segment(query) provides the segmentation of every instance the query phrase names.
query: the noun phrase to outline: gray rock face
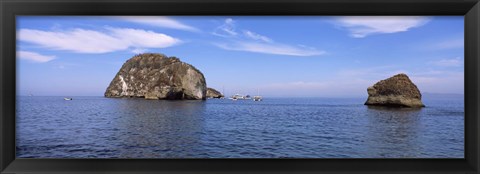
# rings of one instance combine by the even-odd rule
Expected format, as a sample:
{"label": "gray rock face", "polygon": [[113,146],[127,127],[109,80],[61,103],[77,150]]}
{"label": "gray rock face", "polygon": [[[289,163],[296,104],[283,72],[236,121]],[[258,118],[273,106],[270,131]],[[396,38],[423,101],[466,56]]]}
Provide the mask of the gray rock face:
{"label": "gray rock face", "polygon": [[378,82],[372,86],[367,88],[368,95],[369,95],[365,105],[395,106],[398,107],[425,107],[421,100],[421,94],[419,90],[416,85],[412,82],[406,74],[398,74],[385,80],[382,80]]}
{"label": "gray rock face", "polygon": [[225,96],[223,95],[218,91],[212,88],[207,88],[206,97],[209,98],[221,98]]}
{"label": "gray rock face", "polygon": [[111,82],[104,95],[106,97],[135,97],[149,99],[165,99],[176,100],[183,99],[202,100],[206,99],[206,82],[203,74],[193,66],[186,63],[182,62],[176,57],[168,57],[161,54],[146,53],[144,54],[137,55],[127,61],[122,67]]}

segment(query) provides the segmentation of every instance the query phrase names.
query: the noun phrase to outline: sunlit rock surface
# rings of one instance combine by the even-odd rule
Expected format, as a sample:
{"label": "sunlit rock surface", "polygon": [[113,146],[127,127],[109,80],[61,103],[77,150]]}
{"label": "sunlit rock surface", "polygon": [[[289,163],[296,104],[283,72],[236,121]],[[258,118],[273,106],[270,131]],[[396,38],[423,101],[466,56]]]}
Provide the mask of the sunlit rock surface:
{"label": "sunlit rock surface", "polygon": [[369,95],[365,105],[391,106],[396,107],[422,107],[426,106],[422,103],[421,98],[422,97],[420,92],[416,85],[411,81],[407,75],[402,73],[389,78],[378,82],[372,86],[367,88],[368,95]]}
{"label": "sunlit rock surface", "polygon": [[168,57],[162,54],[147,53],[143,54],[137,55],[125,62],[111,82],[104,95],[106,97],[135,97],[149,99],[162,99],[179,100],[183,99],[202,100],[206,99],[206,94],[207,90],[206,83],[204,76],[200,71],[191,65],[183,62],[179,58],[173,57]]}
{"label": "sunlit rock surface", "polygon": [[224,97],[224,95],[218,91],[212,88],[207,88],[207,90],[206,97],[209,98],[220,98]]}

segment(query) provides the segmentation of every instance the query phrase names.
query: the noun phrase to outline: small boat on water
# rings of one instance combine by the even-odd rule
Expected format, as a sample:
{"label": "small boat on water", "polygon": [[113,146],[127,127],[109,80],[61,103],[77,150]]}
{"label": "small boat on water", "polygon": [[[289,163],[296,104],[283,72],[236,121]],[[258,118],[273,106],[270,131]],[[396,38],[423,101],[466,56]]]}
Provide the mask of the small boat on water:
{"label": "small boat on water", "polygon": [[230,98],[230,99],[235,100],[239,100],[250,99],[248,98],[247,97],[247,96],[250,97],[249,95],[245,96],[240,94],[236,94],[231,97]]}
{"label": "small boat on water", "polygon": [[[250,95],[249,95],[236,94],[232,96],[228,99],[235,100],[248,100],[252,99]],[[261,101],[261,98],[261,96],[256,95],[258,96],[254,96],[253,100],[256,101]],[[256,99],[254,98],[256,97],[258,98]],[[259,99],[258,97],[259,97],[260,97]]]}
{"label": "small boat on water", "polygon": [[262,96],[259,95],[259,91],[257,88],[257,95],[255,96],[253,96],[253,101],[262,101]]}
{"label": "small boat on water", "polygon": [[63,99],[68,101],[69,100],[73,100],[73,98],[65,98]]}

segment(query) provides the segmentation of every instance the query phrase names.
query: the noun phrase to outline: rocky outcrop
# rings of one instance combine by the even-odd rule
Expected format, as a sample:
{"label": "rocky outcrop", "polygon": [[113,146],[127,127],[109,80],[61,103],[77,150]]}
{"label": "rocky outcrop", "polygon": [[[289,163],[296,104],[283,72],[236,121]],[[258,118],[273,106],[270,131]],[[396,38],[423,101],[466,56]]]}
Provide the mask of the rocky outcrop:
{"label": "rocky outcrop", "polygon": [[135,97],[149,99],[169,99],[173,100],[182,99],[190,99],[195,100],[202,99],[206,99],[206,82],[203,74],[197,69],[191,65],[180,61],[177,57],[168,57],[162,54],[145,53],[143,54],[137,55],[126,61],[109,85],[104,95],[106,97]]}
{"label": "rocky outcrop", "polygon": [[209,98],[220,98],[224,97],[224,95],[218,91],[212,88],[207,88],[206,97]]}
{"label": "rocky outcrop", "polygon": [[411,81],[407,75],[402,73],[389,78],[378,82],[372,86],[367,89],[369,95],[365,105],[393,106],[400,107],[425,107],[421,100],[421,94],[419,90],[415,84]]}

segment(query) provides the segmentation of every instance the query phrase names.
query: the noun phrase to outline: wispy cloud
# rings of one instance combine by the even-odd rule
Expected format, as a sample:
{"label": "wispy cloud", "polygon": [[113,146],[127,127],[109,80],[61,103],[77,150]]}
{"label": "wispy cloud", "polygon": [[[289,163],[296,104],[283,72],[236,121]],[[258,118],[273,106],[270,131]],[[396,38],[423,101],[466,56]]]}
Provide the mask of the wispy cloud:
{"label": "wispy cloud", "polygon": [[248,30],[245,30],[244,33],[245,36],[252,39],[261,41],[265,42],[269,42],[270,43],[274,41],[268,37],[258,34]]}
{"label": "wispy cloud", "polygon": [[429,64],[437,66],[448,67],[457,67],[461,66],[463,61],[459,58],[461,57],[455,57],[457,58],[449,59],[442,59],[437,61],[433,61],[429,62]]}
{"label": "wispy cloud", "polygon": [[168,17],[162,16],[123,16],[119,17],[115,17],[126,21],[142,24],[159,27],[166,28],[176,29],[181,30],[195,32],[199,32],[200,30],[194,27],[187,25]]}
{"label": "wispy cloud", "polygon": [[20,59],[27,60],[32,62],[43,63],[48,62],[55,59],[56,57],[57,56],[47,55],[43,55],[35,52],[25,51],[17,51],[16,55],[18,59]]}
{"label": "wispy cloud", "polygon": [[167,35],[166,34],[158,33],[152,31],[148,31],[140,29],[122,28],[108,28],[108,30],[112,32],[112,36],[121,40],[125,43],[130,47],[145,48],[164,48],[172,46],[177,44],[181,42],[180,40]]}
{"label": "wispy cloud", "polygon": [[404,32],[416,27],[419,27],[429,22],[430,18],[426,17],[414,16],[348,16],[346,17],[340,17],[336,18],[336,21],[339,26],[348,30],[351,36],[355,38],[363,38],[370,35],[377,34],[391,33]]}
{"label": "wispy cloud", "polygon": [[212,33],[214,35],[222,37],[233,37],[239,34],[235,31],[235,22],[233,19],[229,18],[227,18],[222,25],[218,26]]}
{"label": "wispy cloud", "polygon": [[223,49],[229,50],[242,51],[254,52],[258,53],[273,54],[280,55],[301,56],[308,56],[321,55],[326,53],[325,51],[321,51],[313,49],[308,49],[281,44],[271,43],[260,43],[252,42],[238,41],[240,42],[222,43],[216,43],[215,45]]}
{"label": "wispy cloud", "polygon": [[70,51],[78,53],[105,53],[129,49],[130,48],[165,48],[178,44],[182,41],[180,40],[164,34],[146,30],[126,28],[117,28],[107,27],[105,32],[82,29],[79,28],[67,31],[46,31],[31,29],[20,29],[17,34],[18,34],[18,40],[39,45],[49,49]]}
{"label": "wispy cloud", "polygon": [[226,50],[243,51],[259,53],[280,55],[299,56],[308,56],[321,55],[327,53],[324,51],[318,50],[312,47],[302,45],[300,46],[277,43],[272,39],[268,37],[249,30],[239,30],[243,31],[243,35],[238,33],[235,24],[236,23],[233,19],[229,18],[224,21],[224,23],[216,28],[212,34],[227,39],[226,41],[213,43],[214,45],[218,47]]}

